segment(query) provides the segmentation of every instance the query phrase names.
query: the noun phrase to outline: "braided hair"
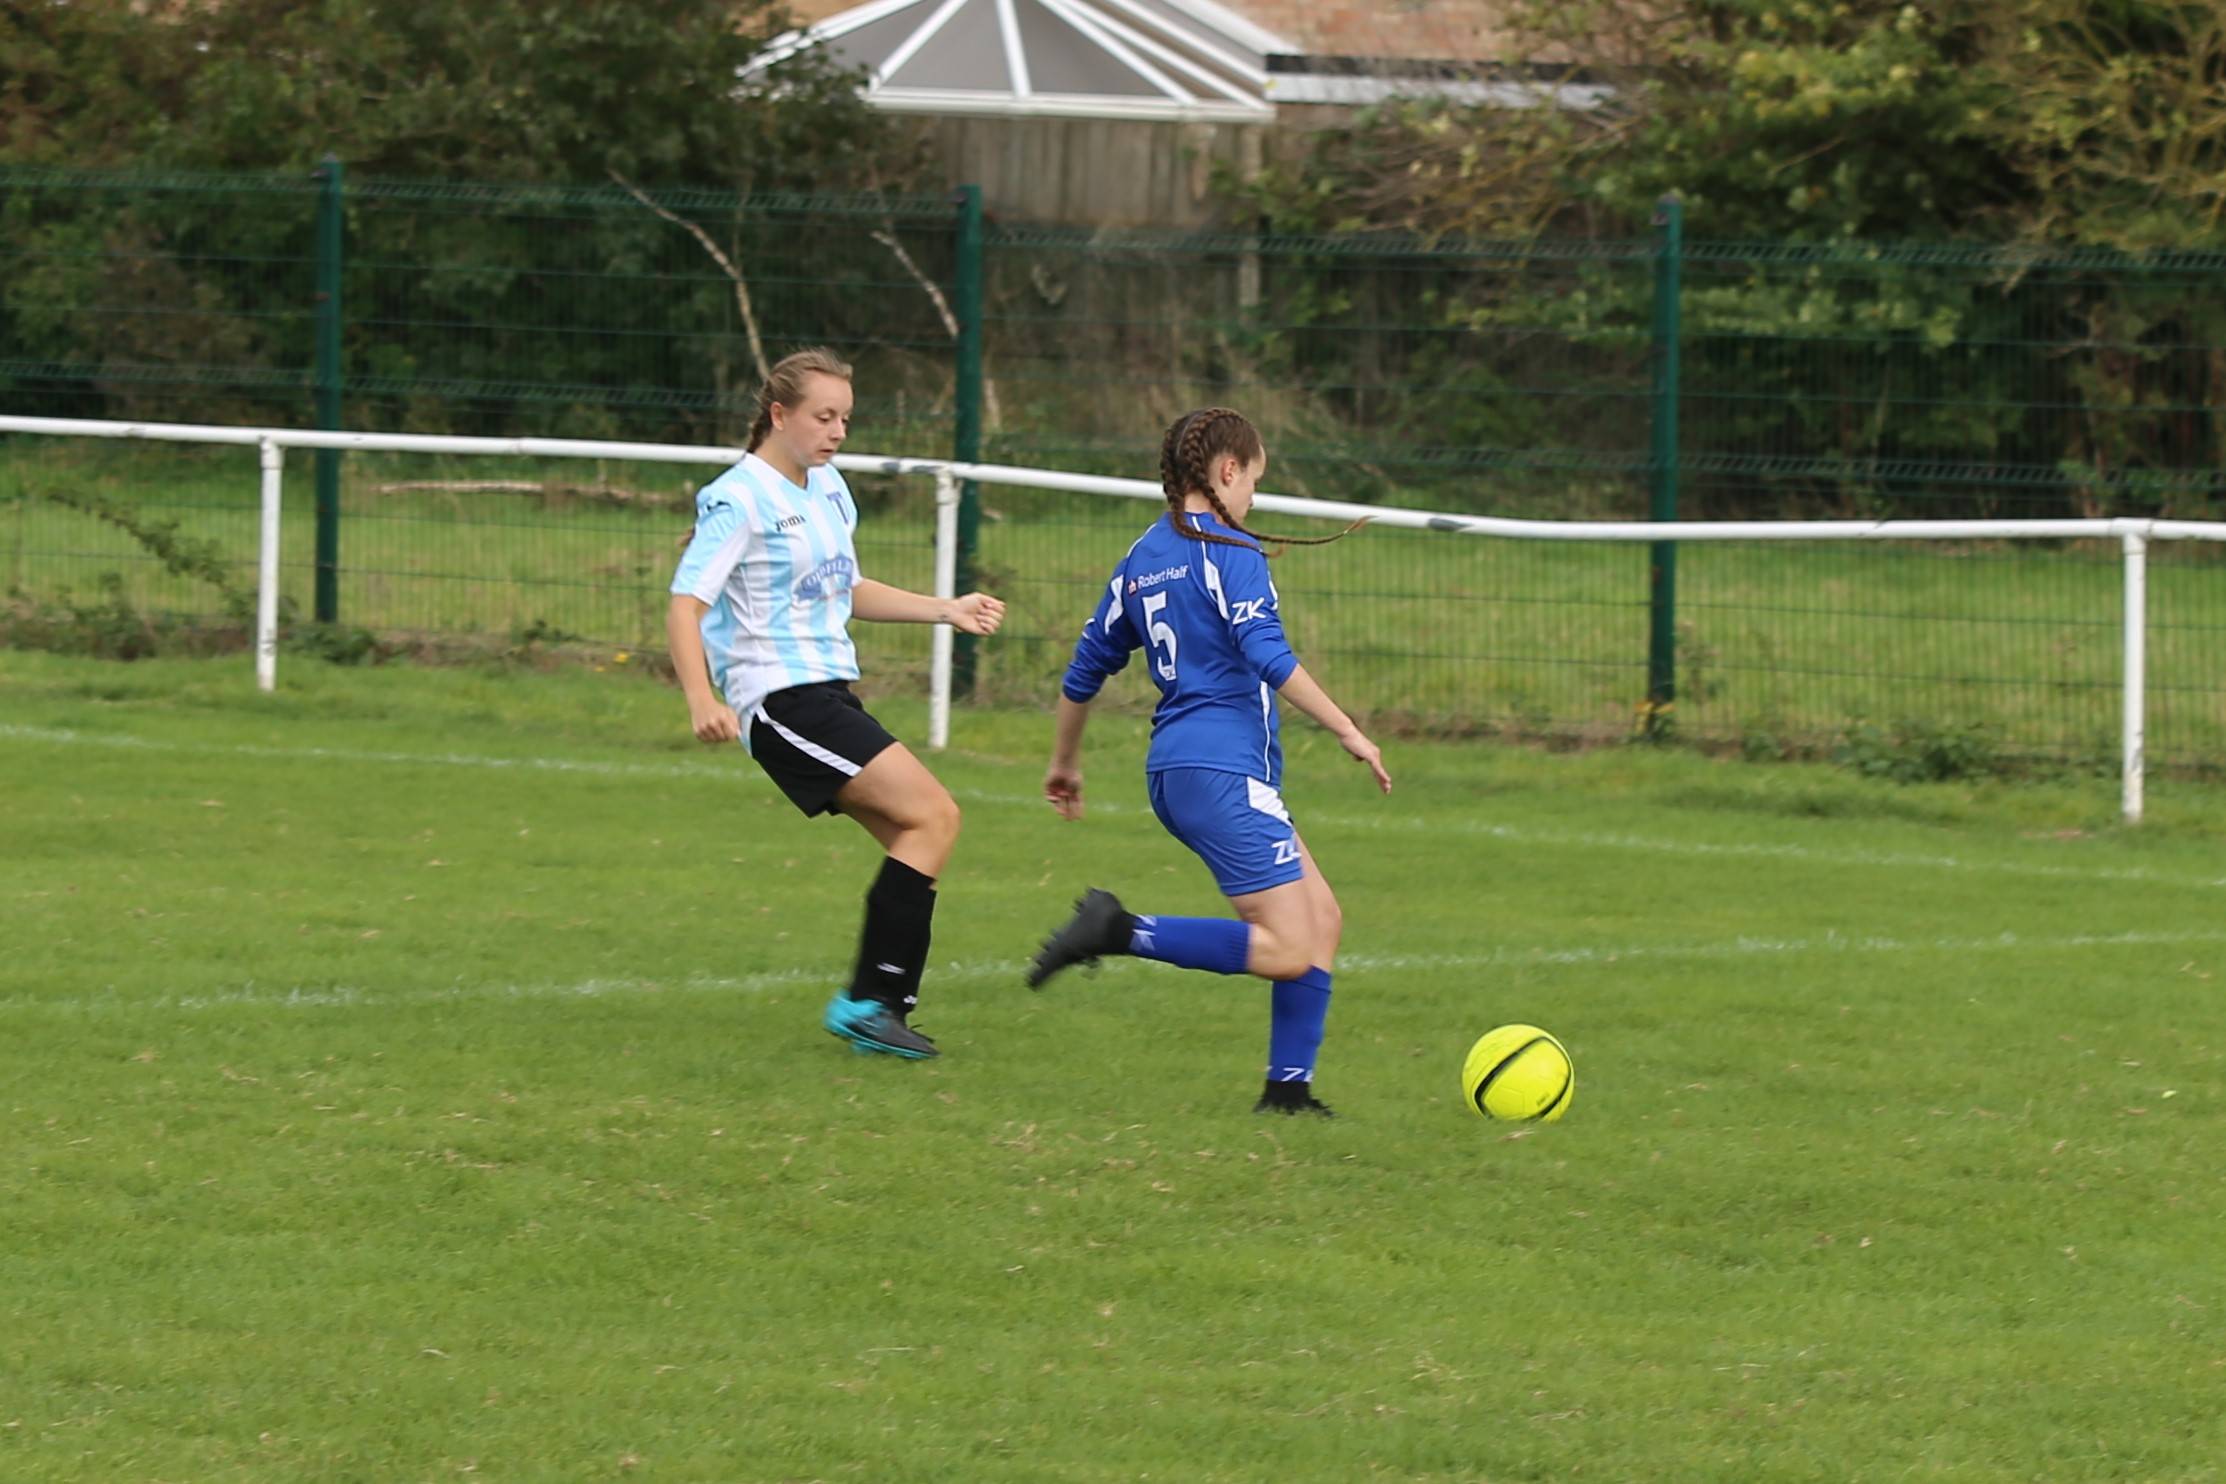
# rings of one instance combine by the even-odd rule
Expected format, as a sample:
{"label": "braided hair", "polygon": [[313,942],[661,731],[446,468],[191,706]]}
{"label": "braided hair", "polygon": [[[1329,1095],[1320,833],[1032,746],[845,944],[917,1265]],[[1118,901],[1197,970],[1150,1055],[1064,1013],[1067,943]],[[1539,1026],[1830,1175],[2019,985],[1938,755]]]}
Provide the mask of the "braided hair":
{"label": "braided hair", "polygon": [[1264,545],[1318,545],[1336,541],[1359,526],[1359,521],[1333,536],[1306,538],[1254,533],[1231,516],[1215,490],[1212,472],[1217,460],[1231,456],[1248,466],[1264,457],[1264,444],[1256,428],[1240,413],[1227,407],[1210,407],[1191,412],[1171,425],[1162,440],[1161,475],[1171,523],[1180,534],[1203,543],[1248,546],[1247,542],[1212,532],[1199,525],[1186,508],[1186,496],[1202,493],[1223,525]]}
{"label": "braided hair", "polygon": [[771,409],[776,403],[792,408],[803,398],[808,375],[822,374],[847,382],[852,379],[852,366],[826,347],[816,347],[797,352],[785,357],[773,366],[758,391],[754,416],[745,447],[755,453],[772,431]]}

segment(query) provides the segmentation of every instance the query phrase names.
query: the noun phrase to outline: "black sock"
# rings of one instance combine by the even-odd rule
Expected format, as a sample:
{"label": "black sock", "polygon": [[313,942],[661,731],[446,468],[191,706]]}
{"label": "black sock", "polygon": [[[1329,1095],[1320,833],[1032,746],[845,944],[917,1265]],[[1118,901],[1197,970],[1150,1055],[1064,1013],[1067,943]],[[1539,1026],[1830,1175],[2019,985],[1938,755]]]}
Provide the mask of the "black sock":
{"label": "black sock", "polygon": [[866,909],[850,994],[852,999],[872,999],[887,1005],[902,1017],[914,1007],[929,950],[936,899],[934,880],[892,857],[886,858],[866,897]]}

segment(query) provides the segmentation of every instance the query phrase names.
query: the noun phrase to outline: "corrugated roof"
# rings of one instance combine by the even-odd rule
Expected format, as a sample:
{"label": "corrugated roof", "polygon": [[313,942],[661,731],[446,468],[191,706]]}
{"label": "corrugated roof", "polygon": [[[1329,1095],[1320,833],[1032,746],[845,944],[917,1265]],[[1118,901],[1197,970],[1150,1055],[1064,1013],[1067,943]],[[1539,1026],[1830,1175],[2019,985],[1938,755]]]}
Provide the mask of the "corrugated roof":
{"label": "corrugated roof", "polygon": [[1275,109],[1266,95],[1268,55],[1293,50],[1286,41],[1208,0],[872,0],[782,39],[749,70],[760,71],[807,47],[824,46],[836,60],[869,69],[868,103],[891,111],[1265,122]]}

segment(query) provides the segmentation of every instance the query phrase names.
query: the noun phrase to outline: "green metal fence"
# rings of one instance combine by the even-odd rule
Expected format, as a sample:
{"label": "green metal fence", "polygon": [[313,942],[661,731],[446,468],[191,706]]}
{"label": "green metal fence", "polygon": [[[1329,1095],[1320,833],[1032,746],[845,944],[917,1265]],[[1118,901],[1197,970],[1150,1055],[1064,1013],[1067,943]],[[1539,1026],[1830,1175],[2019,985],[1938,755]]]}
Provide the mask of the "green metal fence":
{"label": "green metal fence", "polygon": [[[1645,240],[1499,243],[998,229],[988,243],[990,372],[1008,416],[991,449],[1014,461],[1152,477],[1157,429],[1208,399],[1244,407],[1268,430],[1273,489],[1466,512],[1570,518],[2226,516],[2226,254],[2127,255],[2007,247],[1747,244],[1686,240],[1682,209],[1668,201]],[[1277,569],[1298,626],[1337,692],[1420,725],[1604,738],[1654,728],[1772,753],[1832,741],[1874,755],[2022,756],[2100,762],[2117,747],[2119,553],[2114,545],[1531,547],[1371,531],[1328,550],[1293,550]],[[2155,548],[2150,757],[2208,767],[2226,737],[2226,573],[2216,548]],[[1034,605],[1086,606],[1095,565],[1126,549],[1138,512],[1012,500],[1015,522],[984,528],[984,566]],[[1017,623],[989,675],[1016,695],[1043,696],[1072,625]]]}
{"label": "green metal fence", "polygon": [[818,340],[841,344],[872,373],[861,379],[861,421],[909,452],[948,451],[955,330],[936,306],[951,278],[957,208],[939,197],[754,195],[688,190],[360,180],[331,167],[308,177],[145,176],[0,168],[0,391],[17,412],[298,425],[322,418],[388,430],[715,441],[740,435],[758,378],[751,329],[767,357]]}
{"label": "green metal fence", "polygon": [[[861,366],[855,447],[1155,477],[1158,430],[1205,401],[1244,407],[1268,434],[1276,490],[1462,511],[1566,518],[2226,514],[2226,257],[1936,245],[1720,243],[1668,202],[1650,235],[1625,241],[1427,242],[1371,236],[1109,233],[982,220],[977,198],[739,197],[709,192],[361,180],[333,170],[294,179],[0,170],[0,409],[35,414],[713,441],[738,438],[756,376],[750,327],[768,356],[807,342],[837,343]],[[1277,563],[1303,653],[1353,703],[1421,726],[1607,737],[1649,724],[1766,751],[1884,730],[1966,731],[2001,751],[2077,760],[2108,755],[2116,721],[2114,549],[1760,547],[1544,548],[1375,530]],[[321,522],[292,518],[285,571],[293,610],[402,635],[563,636],[624,648],[658,643],[663,580],[687,515],[680,471],[348,456],[336,461]],[[19,607],[123,573],[125,595],[154,610],[217,612],[217,597],[168,571],[125,526],[52,499],[59,487],[101,496],[251,562],[252,470],[217,457],[16,440],[0,460],[0,548]],[[969,566],[1015,602],[1014,624],[979,656],[982,695],[1032,701],[1048,697],[1073,626],[1149,507],[996,489],[968,493]],[[2214,551],[2156,549],[2152,757],[2201,766],[2226,742],[2226,572]],[[923,484],[862,479],[869,571],[925,585],[929,504]],[[925,659],[920,635],[869,631],[869,661],[898,676]]]}

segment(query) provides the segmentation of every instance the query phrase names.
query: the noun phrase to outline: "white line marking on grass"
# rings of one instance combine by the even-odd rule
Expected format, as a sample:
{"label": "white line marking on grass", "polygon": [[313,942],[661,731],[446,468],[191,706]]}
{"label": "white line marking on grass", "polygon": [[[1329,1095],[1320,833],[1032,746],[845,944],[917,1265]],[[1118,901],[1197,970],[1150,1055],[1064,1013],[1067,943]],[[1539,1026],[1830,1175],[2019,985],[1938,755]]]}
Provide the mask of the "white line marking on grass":
{"label": "white line marking on grass", "polygon": [[[1953,955],[2020,951],[2039,952],[2226,944],[2226,930],[2179,932],[2123,932],[2035,938],[2008,932],[1978,937],[1913,939],[1831,933],[1809,938],[1770,939],[1746,937],[1699,943],[1502,947],[1475,954],[1354,954],[1341,957],[1338,971],[1377,974],[1407,971],[1606,965],[1635,960],[1725,960],[1806,955],[1924,953]],[[185,1014],[240,1008],[263,1010],[396,1007],[507,1001],[532,1002],[685,993],[749,993],[801,985],[829,986],[836,976],[817,969],[786,969],[728,978],[694,977],[677,981],[593,979],[566,984],[494,984],[383,991],[344,986],[276,989],[250,985],[198,994],[158,995],[139,1001],[116,991],[77,997],[0,999],[0,1014],[19,1012],[92,1015],[126,1012],[169,1011]],[[936,964],[930,971],[936,980],[1018,979],[1025,965],[1017,959]],[[1142,960],[1122,958],[1103,966],[1116,975],[1147,971]]]}
{"label": "white line marking on grass", "polygon": [[[1302,811],[1302,819],[1343,830],[1475,835],[1516,844],[1688,857],[1775,860],[1838,867],[1927,870],[2148,885],[2200,890],[2226,889],[2226,879],[2169,875],[2144,867],[2087,867],[2036,863],[1972,860],[1954,856],[1891,852],[1823,850],[1791,843],[1745,842],[1721,843],[1585,832],[1553,832],[1493,823],[1400,816],[1329,815]],[[732,782],[745,788],[761,781],[755,770],[710,761],[651,763],[450,753],[429,754],[318,747],[284,747],[250,744],[195,744],[13,724],[0,724],[0,740],[269,759],[471,768],[620,777],[682,778]],[[1041,797],[957,788],[953,794],[964,802],[1003,808],[1044,808]],[[1114,816],[1141,813],[1137,806],[1096,802],[1091,808]]]}
{"label": "white line marking on grass", "polygon": [[2013,874],[2038,877],[2175,886],[2202,889],[2226,889],[2226,878],[2166,876],[2145,867],[2094,868],[2018,862],[1975,861],[1953,856],[1893,852],[1820,850],[1796,844],[1753,842],[1720,843],[1607,834],[1530,831],[1519,827],[1462,821],[1401,820],[1394,824],[1347,816],[1323,817],[1323,822],[1338,828],[1365,830],[1397,828],[1444,833],[1478,834],[1522,844],[1683,856],[1783,860],[1827,865]]}
{"label": "white line marking on grass", "polygon": [[119,734],[84,733],[70,729],[0,724],[0,739],[129,750],[161,751],[281,760],[322,761],[555,772],[590,775],[745,780],[753,776],[714,764],[645,763],[451,753],[426,754],[325,747],[285,747],[251,744],[199,744],[164,741]]}
{"label": "white line marking on grass", "polygon": [[158,994],[141,1000],[117,991],[63,998],[17,996],[0,1000],[0,1013],[35,1012],[94,1015],[115,1012],[174,1011],[183,1014],[239,1008],[267,1010],[426,1006],[446,1004],[610,998],[678,993],[748,993],[803,984],[829,984],[835,976],[823,971],[789,969],[728,978],[698,976],[676,981],[593,979],[561,984],[464,984],[386,991],[348,986],[268,988],[249,983],[238,987],[191,994]]}
{"label": "white line marking on grass", "polygon": [[1723,941],[1686,944],[1554,947],[1506,947],[1479,954],[1433,955],[1341,955],[1338,968],[1372,972],[1446,968],[1476,968],[1605,964],[1637,959],[1700,960],[1777,956],[1922,952],[1952,955],[2012,951],[2056,952],[2076,949],[2226,944],[2226,931],[2084,933],[2065,937],[2033,937],[2010,932],[1971,938],[1898,939],[1882,935],[1846,935],[1834,932],[1811,938],[1766,939],[1743,936]]}

